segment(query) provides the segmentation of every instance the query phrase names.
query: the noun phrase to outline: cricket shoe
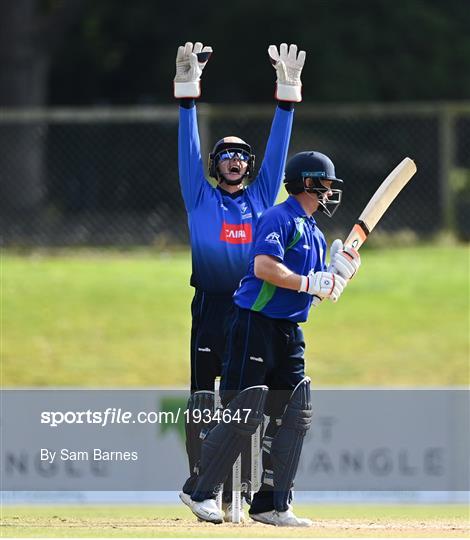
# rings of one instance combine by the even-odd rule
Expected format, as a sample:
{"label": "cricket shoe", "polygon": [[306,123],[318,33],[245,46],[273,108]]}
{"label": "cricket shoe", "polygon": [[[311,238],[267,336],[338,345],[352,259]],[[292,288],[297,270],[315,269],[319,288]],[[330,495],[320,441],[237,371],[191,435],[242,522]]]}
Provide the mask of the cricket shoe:
{"label": "cricket shoe", "polygon": [[[231,503],[227,504],[223,503],[222,507],[225,512],[224,522],[233,522],[233,507]],[[245,513],[244,513],[243,509],[241,509],[240,514],[240,522],[242,523],[246,521]]]}
{"label": "cricket shoe", "polygon": [[305,518],[298,518],[290,508],[287,511],[281,512],[274,510],[257,514],[250,514],[251,519],[258,522],[274,526],[289,527],[309,527],[313,526],[313,522],[309,519]]}
{"label": "cricket shoe", "polygon": [[189,494],[182,492],[180,492],[179,496],[182,502],[190,508],[194,515],[203,521],[212,522],[210,523],[218,524],[222,523],[224,518],[224,512],[218,508],[216,501],[213,499],[208,499],[200,502],[192,500]]}

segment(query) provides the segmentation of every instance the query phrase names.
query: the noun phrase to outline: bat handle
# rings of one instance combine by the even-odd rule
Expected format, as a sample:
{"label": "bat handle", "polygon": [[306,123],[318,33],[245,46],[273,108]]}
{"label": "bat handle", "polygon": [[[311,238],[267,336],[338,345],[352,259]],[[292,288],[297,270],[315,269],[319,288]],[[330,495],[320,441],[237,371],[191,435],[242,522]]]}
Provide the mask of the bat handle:
{"label": "bat handle", "polygon": [[317,307],[322,301],[322,299],[318,296],[315,295],[313,296],[312,307]]}

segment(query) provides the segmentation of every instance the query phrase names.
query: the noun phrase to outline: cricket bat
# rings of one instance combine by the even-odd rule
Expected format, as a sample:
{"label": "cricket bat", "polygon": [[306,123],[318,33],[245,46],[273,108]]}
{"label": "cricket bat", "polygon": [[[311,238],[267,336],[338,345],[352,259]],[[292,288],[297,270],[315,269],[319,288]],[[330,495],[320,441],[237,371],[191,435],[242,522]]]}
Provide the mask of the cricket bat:
{"label": "cricket bat", "polygon": [[[345,241],[343,245],[352,247],[357,250],[360,248],[388,208],[404,187],[411,179],[417,171],[416,165],[412,159],[406,157],[394,168],[382,183],[372,197],[360,215]],[[315,296],[313,300],[313,306],[318,305],[321,301],[320,297]]]}
{"label": "cricket bat", "polygon": [[368,203],[360,215],[345,241],[344,244],[358,250],[365,241],[383,215],[400,192],[411,179],[417,171],[416,165],[412,159],[406,157],[395,167],[382,183]]}

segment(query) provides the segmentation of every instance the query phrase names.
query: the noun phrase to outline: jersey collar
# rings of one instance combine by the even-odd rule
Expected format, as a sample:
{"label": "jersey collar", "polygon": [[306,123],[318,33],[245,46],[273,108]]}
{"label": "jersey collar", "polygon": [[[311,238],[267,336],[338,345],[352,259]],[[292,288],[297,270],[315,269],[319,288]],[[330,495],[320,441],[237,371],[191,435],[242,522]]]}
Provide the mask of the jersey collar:
{"label": "jersey collar", "polygon": [[231,193],[225,190],[219,186],[216,186],[216,188],[222,195],[227,196],[234,199],[238,197],[245,192],[243,188],[233,193]]}
{"label": "jersey collar", "polygon": [[296,198],[291,195],[290,194],[287,200],[286,199],[286,204],[297,214],[295,215],[301,217],[305,217],[310,220],[311,220],[312,223],[316,224],[316,222],[313,216],[310,216],[305,213],[305,211],[301,205],[297,200]]}

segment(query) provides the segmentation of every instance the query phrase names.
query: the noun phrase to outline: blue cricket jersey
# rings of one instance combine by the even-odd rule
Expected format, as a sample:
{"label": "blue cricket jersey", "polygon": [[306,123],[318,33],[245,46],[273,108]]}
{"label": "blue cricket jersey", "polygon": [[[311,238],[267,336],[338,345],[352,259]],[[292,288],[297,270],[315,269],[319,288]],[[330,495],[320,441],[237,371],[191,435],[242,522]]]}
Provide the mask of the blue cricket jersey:
{"label": "blue cricket jersey", "polygon": [[189,108],[180,107],[179,130],[179,172],[181,189],[188,216],[188,220],[192,253],[192,268],[191,285],[206,292],[214,294],[232,294],[245,274],[248,267],[249,257],[256,227],[261,214],[275,203],[283,176],[293,121],[293,111],[277,107],[262,164],[258,174],[254,180],[247,188],[231,194],[220,188],[213,188],[205,178],[201,156],[196,111],[196,106]]}
{"label": "blue cricket jersey", "polygon": [[285,319],[295,322],[303,322],[307,320],[308,314],[313,298],[310,294],[297,292],[292,290],[278,287],[257,278],[254,274],[254,260],[257,255],[268,255],[274,257],[295,273],[306,276],[312,269],[314,272],[326,270],[325,256],[326,248],[326,242],[323,234],[317,226],[314,218],[306,215],[301,205],[292,195],[286,201],[266,211],[258,223],[257,236],[251,254],[248,272],[234,295],[234,301],[239,307],[262,313],[268,317],[278,319]]}

